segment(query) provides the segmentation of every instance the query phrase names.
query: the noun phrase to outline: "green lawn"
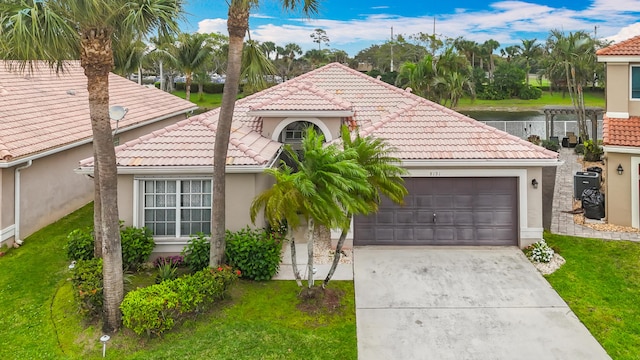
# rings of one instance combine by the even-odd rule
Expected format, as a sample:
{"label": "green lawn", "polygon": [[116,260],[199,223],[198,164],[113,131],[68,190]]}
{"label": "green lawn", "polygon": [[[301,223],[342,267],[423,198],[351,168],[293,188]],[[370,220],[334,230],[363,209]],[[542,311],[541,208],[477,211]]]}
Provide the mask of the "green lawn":
{"label": "green lawn", "polygon": [[613,359],[638,359],[640,352],[640,244],[627,241],[607,241],[558,235],[545,234],[546,242],[566,259],[567,263],[553,274],[547,276],[547,280],[566,302]]}
{"label": "green lawn", "polygon": [[[297,309],[299,291],[294,281],[279,281],[261,282],[239,281],[234,288],[229,299],[225,300],[209,313],[188,321],[169,332],[162,338],[137,337],[127,329],[113,336],[108,345],[107,358],[118,359],[356,359],[357,346],[356,341],[354,292],[352,281],[334,281],[329,286],[344,293],[341,310],[333,314],[324,313],[310,315]],[[73,293],[63,247],[69,230],[90,225],[92,221],[92,206],[89,205],[29,237],[21,248],[9,250],[0,260],[0,359],[101,359],[101,345],[98,339],[102,334],[98,324],[86,324],[78,314],[73,299]]]}
{"label": "green lawn", "polygon": [[[221,105],[222,97],[221,93],[217,94],[213,94],[203,93],[202,100],[197,92],[193,93],[193,91],[190,95],[190,101],[200,107],[202,111],[204,111],[219,107]],[[171,93],[183,99],[187,96],[184,90],[176,90]]]}
{"label": "green lawn", "polygon": [[[552,93],[545,91],[540,99],[530,100],[513,99],[499,100],[483,100],[477,99],[473,101],[469,98],[464,98],[460,100],[456,110],[504,110],[519,111],[539,109],[546,105],[561,105],[572,106],[571,100],[568,94],[563,97],[561,92],[556,92]],[[586,106],[603,107],[605,106],[604,92],[585,92],[584,97]]]}

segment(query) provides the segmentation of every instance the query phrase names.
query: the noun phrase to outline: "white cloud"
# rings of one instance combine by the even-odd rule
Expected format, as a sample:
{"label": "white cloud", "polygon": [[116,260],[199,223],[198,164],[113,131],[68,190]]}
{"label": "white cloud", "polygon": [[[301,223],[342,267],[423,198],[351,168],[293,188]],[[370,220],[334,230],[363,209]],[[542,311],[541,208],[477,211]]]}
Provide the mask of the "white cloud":
{"label": "white cloud", "polygon": [[205,19],[199,22],[198,23],[198,28],[197,33],[214,33],[219,32],[225,34],[227,33],[227,28],[226,19],[215,18],[217,19]]}
{"label": "white cloud", "polygon": [[[594,0],[582,10],[578,10],[542,5],[520,0],[508,0],[492,2],[487,10],[475,11],[458,7],[453,13],[436,15],[435,33],[451,38],[462,37],[481,43],[491,38],[505,45],[516,44],[525,38],[537,38],[542,41],[551,29],[559,29],[566,32],[582,30],[592,32],[596,25],[598,37],[613,37],[628,38],[640,32],[636,14],[640,11],[640,0]],[[315,28],[321,28],[327,32],[331,47],[346,50],[352,57],[358,51],[363,49],[362,43],[380,44],[390,39],[390,29],[393,25],[395,34],[409,35],[421,32],[433,33],[433,15],[421,15],[410,17],[379,13],[361,15],[354,19],[344,20],[290,18],[251,27],[252,37],[260,41],[272,41],[279,45],[294,42],[307,50],[317,46],[309,36]],[[199,32],[211,32],[220,31],[226,34],[226,19],[210,19],[199,22]],[[375,6],[376,10],[389,7]]]}
{"label": "white cloud", "polygon": [[632,38],[633,37],[640,35],[640,22],[627,26],[623,28],[616,34],[612,36],[605,38],[607,40],[612,41],[615,43]]}

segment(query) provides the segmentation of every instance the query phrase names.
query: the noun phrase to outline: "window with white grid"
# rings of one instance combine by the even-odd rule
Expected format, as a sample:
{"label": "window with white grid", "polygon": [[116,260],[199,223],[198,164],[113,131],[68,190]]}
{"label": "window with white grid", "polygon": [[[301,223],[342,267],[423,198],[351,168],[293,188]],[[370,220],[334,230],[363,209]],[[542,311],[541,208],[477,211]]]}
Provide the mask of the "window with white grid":
{"label": "window with white grid", "polygon": [[201,232],[210,235],[211,205],[211,180],[154,180],[142,180],[143,206],[143,222],[145,226],[153,231],[154,236],[163,237],[186,237]]}

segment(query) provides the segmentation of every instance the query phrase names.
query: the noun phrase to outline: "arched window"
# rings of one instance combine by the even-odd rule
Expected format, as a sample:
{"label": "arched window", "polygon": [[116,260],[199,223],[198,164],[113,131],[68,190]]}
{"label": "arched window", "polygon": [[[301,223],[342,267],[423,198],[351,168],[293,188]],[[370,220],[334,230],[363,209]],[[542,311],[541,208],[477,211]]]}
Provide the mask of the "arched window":
{"label": "arched window", "polygon": [[321,129],[316,125],[310,122],[304,121],[298,121],[288,124],[282,131],[278,139],[279,142],[291,145],[294,150],[301,150],[301,143],[306,131],[309,127],[313,127],[317,133],[322,134]]}

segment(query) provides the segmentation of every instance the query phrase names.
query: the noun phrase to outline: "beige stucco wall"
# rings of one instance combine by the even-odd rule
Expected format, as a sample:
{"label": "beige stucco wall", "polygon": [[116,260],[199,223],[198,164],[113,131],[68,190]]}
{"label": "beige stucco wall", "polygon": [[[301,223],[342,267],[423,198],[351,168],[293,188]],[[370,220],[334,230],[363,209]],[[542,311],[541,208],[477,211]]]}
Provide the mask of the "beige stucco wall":
{"label": "beige stucco wall", "polygon": [[[92,144],[85,144],[64,151],[40,158],[33,159],[32,166],[20,171],[20,238],[23,239],[39,229],[74,211],[93,200],[93,180],[85,175],[78,175],[73,170],[78,167],[78,162],[93,155]],[[2,169],[0,216],[0,224],[4,230],[14,223],[14,184],[15,168],[23,166],[26,162],[11,168]],[[137,138],[152,131],[165,127],[185,118],[184,114],[118,134],[121,143]]]}
{"label": "beige stucco wall", "polygon": [[2,175],[0,180],[2,183],[0,188],[2,193],[0,198],[1,204],[0,203],[1,229],[4,229],[14,224],[14,172],[13,167],[8,169],[0,169]]}
{"label": "beige stucco wall", "polygon": [[608,112],[626,113],[630,111],[629,109],[630,97],[629,91],[630,87],[629,81],[630,83],[629,63],[607,63],[606,70],[606,81],[608,86],[606,88],[606,104]]}
{"label": "beige stucco wall", "polygon": [[[256,217],[256,223],[252,224],[250,220],[250,207],[255,196],[272,185],[272,179],[267,175],[262,173],[254,174],[226,174],[226,221],[228,230],[235,231],[248,227],[259,228],[265,226],[264,218],[260,215]],[[134,217],[135,198],[134,193],[135,179],[143,180],[147,178],[179,178],[202,177],[210,177],[212,174],[197,174],[181,176],[159,174],[154,176],[136,177],[132,175],[118,175],[118,205],[120,218],[127,225],[143,226],[141,217],[135,224]],[[188,236],[180,239],[172,238],[156,238],[156,248],[155,253],[179,253],[188,240]],[[137,211],[141,211],[139,207]]]}
{"label": "beige stucco wall", "polygon": [[[624,226],[632,226],[632,216],[631,181],[631,155],[627,154],[612,153],[610,152],[606,154],[606,170],[607,176],[605,184],[606,188],[605,209],[607,223]],[[624,170],[623,175],[617,175],[617,166],[621,164]]]}

